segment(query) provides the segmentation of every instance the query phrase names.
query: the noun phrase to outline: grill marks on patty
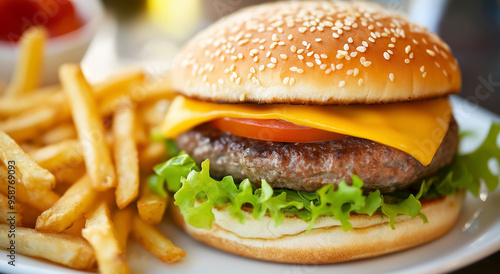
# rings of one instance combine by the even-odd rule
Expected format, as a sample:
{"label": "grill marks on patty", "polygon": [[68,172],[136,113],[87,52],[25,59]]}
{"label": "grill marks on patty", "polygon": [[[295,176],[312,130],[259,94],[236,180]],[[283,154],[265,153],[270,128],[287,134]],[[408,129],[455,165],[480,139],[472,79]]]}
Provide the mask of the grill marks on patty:
{"label": "grill marks on patty", "polygon": [[416,181],[431,175],[451,162],[456,151],[458,142],[458,128],[456,123],[452,118],[447,134],[432,161],[428,166],[424,166],[409,154],[394,148],[365,139],[349,136],[340,140],[312,143],[290,143],[263,141],[241,137],[219,130],[207,124],[201,125],[180,135],[176,140],[179,148],[186,151],[199,164],[206,159],[210,159],[210,171],[212,176],[221,178],[231,174],[236,180],[250,179],[253,184],[260,185],[261,179],[265,179],[273,188],[285,188],[297,190],[314,191],[327,184],[337,184],[343,180],[350,183],[352,174],[359,176],[364,182],[363,189],[368,190],[379,189],[383,193],[406,188]]}

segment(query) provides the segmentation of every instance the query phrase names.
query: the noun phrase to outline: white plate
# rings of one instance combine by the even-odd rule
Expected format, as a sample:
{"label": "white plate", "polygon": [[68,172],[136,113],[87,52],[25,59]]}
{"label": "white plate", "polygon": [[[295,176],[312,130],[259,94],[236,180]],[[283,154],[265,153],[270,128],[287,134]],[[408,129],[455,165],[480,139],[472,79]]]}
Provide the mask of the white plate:
{"label": "white plate", "polygon": [[[128,256],[131,269],[133,273],[159,273],[163,272],[176,273],[302,273],[375,273],[400,272],[411,273],[448,272],[470,264],[500,250],[500,188],[481,199],[468,194],[463,212],[453,229],[443,237],[430,243],[408,250],[375,258],[330,265],[295,265],[264,262],[232,255],[207,246],[193,240],[176,227],[166,220],[158,227],[171,238],[173,242],[185,250],[188,255],[181,262],[170,264],[164,264],[146,252],[137,244],[131,243],[128,248]],[[500,123],[500,118],[488,112],[470,104],[457,97],[453,97],[454,114],[462,130],[474,130],[475,134],[474,138],[465,140],[461,146],[461,150],[470,150],[480,142],[486,134],[492,119]],[[48,262],[27,257],[17,254],[15,267],[7,264],[7,252],[2,250],[0,254],[0,272],[19,273],[86,273],[72,270]]]}

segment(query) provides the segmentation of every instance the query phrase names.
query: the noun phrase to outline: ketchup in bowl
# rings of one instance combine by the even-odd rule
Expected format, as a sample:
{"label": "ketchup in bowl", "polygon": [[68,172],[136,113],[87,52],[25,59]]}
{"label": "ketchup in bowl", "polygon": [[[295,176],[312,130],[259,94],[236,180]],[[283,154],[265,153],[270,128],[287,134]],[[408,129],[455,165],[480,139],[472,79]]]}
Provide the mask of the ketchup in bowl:
{"label": "ketchup in bowl", "polygon": [[83,25],[83,21],[76,12],[72,2],[68,0],[0,0],[0,40],[17,42],[20,38],[23,32],[33,25],[43,25],[48,31],[49,37],[53,37],[65,34],[73,31],[79,28]]}

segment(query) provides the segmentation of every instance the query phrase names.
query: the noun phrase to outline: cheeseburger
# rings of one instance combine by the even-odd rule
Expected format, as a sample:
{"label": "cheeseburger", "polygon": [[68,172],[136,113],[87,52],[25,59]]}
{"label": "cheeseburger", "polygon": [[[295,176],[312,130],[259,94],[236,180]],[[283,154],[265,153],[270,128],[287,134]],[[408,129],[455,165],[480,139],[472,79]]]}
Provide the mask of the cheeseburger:
{"label": "cheeseburger", "polygon": [[452,227],[460,211],[464,195],[463,186],[453,180],[452,164],[457,150],[457,125],[453,117],[448,95],[458,93],[461,87],[461,77],[457,62],[447,45],[434,33],[376,5],[360,2],[293,2],[271,3],[247,8],[222,19],[193,38],[180,53],[172,69],[173,88],[178,94],[171,105],[162,127],[163,136],[173,140],[182,153],[155,167],[157,175],[149,182],[153,190],[166,181],[168,190],[175,194],[175,219],[189,235],[211,246],[240,255],[270,261],[294,263],[331,263],[375,256],[415,246],[440,237]]}

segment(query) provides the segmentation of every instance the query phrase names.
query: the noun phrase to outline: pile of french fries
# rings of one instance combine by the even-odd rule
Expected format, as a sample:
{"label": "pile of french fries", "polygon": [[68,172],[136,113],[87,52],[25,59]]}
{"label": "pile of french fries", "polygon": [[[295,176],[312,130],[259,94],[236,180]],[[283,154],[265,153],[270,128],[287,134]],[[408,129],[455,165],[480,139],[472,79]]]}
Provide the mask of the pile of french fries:
{"label": "pile of french fries", "polygon": [[151,141],[150,133],[161,121],[172,97],[167,78],[152,82],[142,70],[131,70],[120,72],[100,83],[91,85],[87,81],[78,64],[65,64],[60,69],[60,85],[39,87],[44,47],[48,35],[42,28],[30,28],[23,36],[20,43],[20,56],[12,80],[0,94],[0,206],[0,248],[8,249],[12,239],[7,236],[12,224],[9,220],[15,219],[15,253],[46,259],[76,269],[97,269],[102,273],[130,273],[125,254],[129,235],[146,250],[164,262],[175,262],[184,257],[186,252],[176,246],[153,225],[161,221],[168,203],[167,199],[150,192],[147,183],[147,176],[152,173],[152,166],[166,157],[165,143]]}

